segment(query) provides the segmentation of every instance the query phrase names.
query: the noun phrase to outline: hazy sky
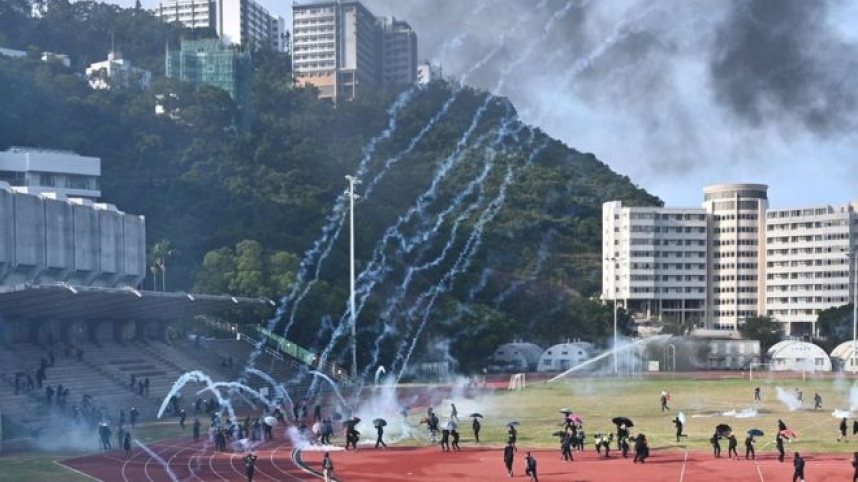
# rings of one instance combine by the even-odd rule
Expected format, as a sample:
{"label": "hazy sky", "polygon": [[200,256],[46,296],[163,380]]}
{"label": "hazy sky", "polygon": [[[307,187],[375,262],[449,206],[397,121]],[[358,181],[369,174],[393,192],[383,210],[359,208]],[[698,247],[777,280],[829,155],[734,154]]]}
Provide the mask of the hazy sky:
{"label": "hazy sky", "polygon": [[[858,197],[858,3],[845,0],[743,0],[739,1],[639,0],[364,0],[376,15],[392,15],[408,21],[418,33],[420,56],[441,64],[445,75],[461,76],[475,65],[484,65],[467,75],[467,83],[495,91],[501,78],[504,86],[494,93],[512,98],[522,118],[577,149],[593,153],[617,171],[664,200],[668,206],[699,206],[704,185],[726,182],[753,182],[769,184],[770,205],[775,208],[845,203]],[[288,0],[258,0],[271,11],[290,20]],[[143,0],[144,7],[157,6],[157,1]],[[121,5],[132,5],[134,0],[118,0]]]}

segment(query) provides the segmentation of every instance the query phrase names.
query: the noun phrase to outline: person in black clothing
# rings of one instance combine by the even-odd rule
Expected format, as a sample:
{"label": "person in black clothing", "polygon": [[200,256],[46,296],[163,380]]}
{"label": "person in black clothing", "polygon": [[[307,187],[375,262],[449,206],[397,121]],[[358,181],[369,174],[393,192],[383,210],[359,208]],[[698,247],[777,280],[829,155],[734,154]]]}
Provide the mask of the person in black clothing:
{"label": "person in black clothing", "polygon": [[744,445],[745,443],[745,448],[746,460],[750,459],[755,460],[754,437],[750,435],[745,439]]}
{"label": "person in black clothing", "polygon": [[45,388],[46,401],[49,406],[51,405],[54,393],[54,389],[49,385]]}
{"label": "person in black clothing", "polygon": [[561,456],[565,462],[573,461],[572,450],[572,445],[573,441],[572,434],[566,433],[563,438],[561,442]]}
{"label": "person in black clothing", "polygon": [[754,390],[754,401],[757,402],[757,401],[761,401],[760,391],[760,387],[756,387]]}
{"label": "person in black clothing", "polygon": [[383,425],[379,424],[377,426],[376,424],[377,434],[377,440],[375,446],[376,449],[379,448],[379,444],[385,448],[387,447],[386,443],[383,440],[384,429]]}
{"label": "person in black clothing", "polygon": [[525,460],[526,462],[526,466],[525,473],[530,476],[530,481],[538,482],[537,467],[537,460],[528,452]]}
{"label": "person in black clothing", "polygon": [[822,399],[818,392],[816,392],[814,396],[814,410],[817,410],[821,408],[822,404]]}
{"label": "person in black clothing", "polygon": [[636,454],[633,463],[639,462],[644,463],[649,454],[648,442],[644,434],[638,434],[635,440],[635,450]]}
{"label": "person in black clothing", "polygon": [[255,463],[257,459],[256,455],[252,453],[248,453],[244,458],[245,465],[246,469],[247,481],[252,482],[254,474],[255,468]]}
{"label": "person in black clothing", "polygon": [[461,451],[461,449],[459,445],[460,435],[458,431],[454,428],[451,430],[452,442],[451,446],[453,450],[457,451]]}
{"label": "person in black clothing", "polygon": [[660,399],[661,409],[663,412],[666,411],[670,411],[670,409],[668,405],[668,396],[666,392],[662,391]]}
{"label": "person in black clothing", "polygon": [[321,409],[322,409],[321,405],[317,403],[314,407],[314,412],[313,421],[315,422],[320,421],[322,420]]}
{"label": "person in black clothing", "polygon": [[784,442],[783,443],[784,438],[782,435],[778,434],[776,437],[776,450],[777,448],[779,454],[778,456],[778,460],[779,462],[783,462],[785,457]]}
{"label": "person in black clothing", "polygon": [[440,445],[443,451],[450,451],[449,437],[450,439],[450,430],[445,426],[441,432],[441,438]]}
{"label": "person in black clothing", "polygon": [[181,409],[179,413],[180,421],[179,419],[179,424],[182,430],[186,429],[185,428],[186,413],[184,409]]}
{"label": "person in black clothing", "polygon": [[843,441],[847,441],[847,419],[845,416],[841,421],[839,427],[840,435],[837,440],[839,441],[837,442]]}
{"label": "person in black clothing", "polygon": [[858,452],[854,452],[853,455],[851,463],[853,468],[853,482],[858,482]]}
{"label": "person in black clothing", "polygon": [[125,454],[125,458],[126,460],[130,458],[131,454],[131,436],[129,432],[125,432],[123,440],[123,443],[122,443]]}
{"label": "person in black clothing", "polygon": [[683,424],[679,418],[680,417],[676,417],[673,422],[675,424],[676,428],[676,443],[680,442],[680,438],[683,437],[687,437],[687,435],[683,435]]}
{"label": "person in black clothing", "polygon": [[137,420],[139,416],[139,411],[135,408],[137,407],[132,407],[129,412],[130,422],[132,426],[132,428],[135,428]]}
{"label": "person in black clothing", "polygon": [[858,419],[854,421],[853,420],[852,430],[852,434],[854,435],[858,434]]}
{"label": "person in black clothing", "polygon": [[710,443],[712,444],[713,450],[713,454],[716,458],[720,458],[721,454],[720,437],[719,433],[716,431],[710,439]]}
{"label": "person in black clothing", "polygon": [[[481,425],[477,417],[474,417],[473,420],[472,427],[476,443],[480,442],[479,438],[479,434],[481,427]],[[858,421],[855,422],[858,423]]]}
{"label": "person in black clothing", "polygon": [[623,457],[626,458],[628,457],[628,453],[630,448],[628,437],[627,437],[620,440],[620,449]]}
{"label": "person in black clothing", "polygon": [[785,423],[780,419],[778,421],[778,430],[779,432],[787,429],[787,427]]}
{"label": "person in black clothing", "polygon": [[508,428],[508,443],[512,445],[515,451],[516,450],[517,451],[516,443],[517,441],[517,431],[513,425],[509,425]]}
{"label": "person in black clothing", "polygon": [[738,456],[737,449],[738,443],[737,439],[735,435],[731,433],[728,437],[728,456],[731,460],[735,454],[736,459],[738,460]]}
{"label": "person in black clothing", "polygon": [[515,448],[510,441],[504,449],[503,456],[504,463],[507,469],[508,477],[513,477],[513,471],[512,471],[514,459]]}
{"label": "person in black clothing", "polygon": [[145,395],[149,397],[149,393],[150,381],[148,377],[147,376],[144,380],[144,387]]}
{"label": "person in black clothing", "polygon": [[805,479],[804,468],[805,470],[805,461],[798,452],[795,452],[794,457],[794,469],[793,482],[804,481]]}

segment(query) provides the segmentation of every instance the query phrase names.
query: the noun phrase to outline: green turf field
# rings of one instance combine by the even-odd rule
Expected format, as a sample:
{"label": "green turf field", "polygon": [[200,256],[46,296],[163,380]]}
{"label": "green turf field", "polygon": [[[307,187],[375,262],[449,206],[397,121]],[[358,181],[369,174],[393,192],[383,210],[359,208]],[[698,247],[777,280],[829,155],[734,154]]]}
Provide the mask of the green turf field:
{"label": "green turf field", "polygon": [[[463,445],[471,442],[470,419],[466,416],[472,411],[478,411],[484,415],[481,439],[486,444],[502,444],[506,439],[506,423],[511,420],[519,421],[519,447],[558,447],[558,439],[551,434],[559,429],[563,416],[558,411],[568,407],[584,419],[588,450],[592,448],[592,434],[616,430],[610,420],[613,416],[625,415],[636,423],[631,433],[645,432],[652,447],[697,450],[710,450],[709,439],[716,424],[727,423],[740,435],[740,449],[746,430],[757,427],[767,433],[756,442],[758,454],[774,450],[773,439],[779,417],[799,434],[799,438],[787,446],[787,451],[816,452],[852,452],[858,450],[858,438],[850,436],[853,418],[849,420],[850,442],[837,443],[839,419],[830,415],[835,408],[848,410],[852,380],[834,379],[763,379],[757,380],[739,379],[697,380],[682,379],[658,380],[626,379],[575,379],[552,383],[530,382],[524,391],[510,392],[503,390],[486,397],[454,399],[458,406]],[[4,455],[0,460],[0,481],[59,480],[73,482],[91,480],[57,465],[54,461],[86,453],[65,451]],[[182,433],[173,418],[139,427],[132,435],[147,443],[163,439],[190,435],[190,428]],[[778,385],[793,394],[796,388],[803,391],[805,403],[802,409],[791,411],[774,396]],[[685,433],[690,436],[679,445],[675,441],[672,419],[680,409],[687,415]],[[737,418],[720,415],[731,410],[740,411],[755,408],[759,414],[752,418]],[[659,398],[662,389],[671,394],[670,413],[660,411]],[[823,409],[814,412],[812,398],[817,390],[823,398]],[[756,385],[762,387],[763,401],[757,405],[753,401],[753,389]],[[415,409],[409,419],[418,428],[419,410]],[[438,405],[435,411],[444,417],[449,408]]]}

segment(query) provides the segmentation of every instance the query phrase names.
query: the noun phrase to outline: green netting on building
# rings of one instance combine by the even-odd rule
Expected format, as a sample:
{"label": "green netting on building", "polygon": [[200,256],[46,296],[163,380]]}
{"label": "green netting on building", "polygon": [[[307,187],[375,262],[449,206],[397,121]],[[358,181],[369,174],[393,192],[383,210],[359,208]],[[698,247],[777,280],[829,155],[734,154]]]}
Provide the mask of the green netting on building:
{"label": "green netting on building", "polygon": [[252,61],[250,54],[224,45],[217,39],[204,39],[202,40],[182,40],[179,51],[168,50],[166,57],[166,76],[197,85],[204,84],[220,88],[227,92],[236,103],[243,119],[240,124],[249,125],[251,101]]}

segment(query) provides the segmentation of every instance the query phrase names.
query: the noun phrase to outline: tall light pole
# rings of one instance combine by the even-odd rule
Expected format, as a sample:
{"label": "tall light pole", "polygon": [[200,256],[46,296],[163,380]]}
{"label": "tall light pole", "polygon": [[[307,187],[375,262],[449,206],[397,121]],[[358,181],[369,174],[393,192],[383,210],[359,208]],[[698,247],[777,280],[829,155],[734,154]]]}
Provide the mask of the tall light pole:
{"label": "tall light pole", "polygon": [[354,185],[360,184],[360,180],[350,175],[345,175],[349,185],[347,193],[349,200],[349,232],[350,236],[349,247],[350,290],[349,303],[349,307],[351,331],[352,364],[351,365],[351,377],[353,381],[357,378],[356,334],[355,299],[355,267],[354,244],[354,202],[357,197],[354,192]]}

